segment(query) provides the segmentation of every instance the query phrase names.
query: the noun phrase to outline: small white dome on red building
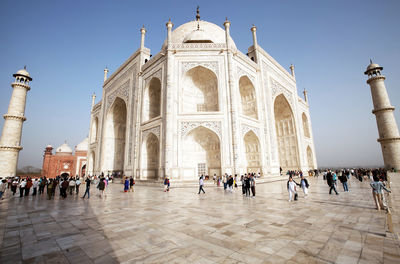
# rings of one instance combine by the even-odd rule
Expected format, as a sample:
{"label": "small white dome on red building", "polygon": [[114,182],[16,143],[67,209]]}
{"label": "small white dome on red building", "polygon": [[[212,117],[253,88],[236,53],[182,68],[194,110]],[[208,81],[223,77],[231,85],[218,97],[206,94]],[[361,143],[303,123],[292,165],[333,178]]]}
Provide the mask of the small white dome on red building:
{"label": "small white dome on red building", "polygon": [[75,147],[75,151],[87,151],[88,149],[88,137],[87,137]]}
{"label": "small white dome on red building", "polygon": [[66,142],[65,143],[58,147],[57,146],[56,153],[57,154],[65,155],[68,154],[68,155],[72,154],[72,151],[71,147],[68,146]]}

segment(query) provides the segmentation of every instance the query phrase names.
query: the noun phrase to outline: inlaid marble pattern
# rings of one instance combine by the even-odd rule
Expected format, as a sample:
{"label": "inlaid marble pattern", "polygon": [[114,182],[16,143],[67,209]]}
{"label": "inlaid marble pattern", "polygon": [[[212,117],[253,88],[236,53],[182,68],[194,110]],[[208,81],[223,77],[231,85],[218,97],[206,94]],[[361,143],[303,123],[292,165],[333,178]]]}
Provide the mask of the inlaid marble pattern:
{"label": "inlaid marble pattern", "polygon": [[299,191],[299,201],[289,203],[286,190],[286,182],[276,182],[257,185],[257,196],[253,198],[242,197],[240,187],[232,193],[226,192],[208,182],[205,188],[206,194],[198,195],[196,183],[184,188],[172,188],[169,193],[164,193],[161,186],[137,186],[134,193],[123,193],[123,186],[118,183],[111,184],[106,197],[99,198],[93,185],[91,199],[83,199],[75,195],[69,196],[64,200],[59,199],[57,193],[55,200],[49,201],[44,197],[9,198],[10,192],[0,204],[0,263],[186,263],[400,263],[400,250],[398,244],[385,230],[385,213],[375,210],[368,182],[350,181],[350,193],[344,193],[339,185],[340,195],[329,195],[327,184],[321,179],[310,179],[310,195],[306,199]]}

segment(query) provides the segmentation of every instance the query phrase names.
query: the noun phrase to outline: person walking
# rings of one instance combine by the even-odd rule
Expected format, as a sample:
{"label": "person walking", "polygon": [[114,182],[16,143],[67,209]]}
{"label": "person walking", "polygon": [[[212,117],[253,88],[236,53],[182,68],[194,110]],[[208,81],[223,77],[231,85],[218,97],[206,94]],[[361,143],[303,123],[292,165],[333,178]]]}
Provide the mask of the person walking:
{"label": "person walking", "polygon": [[256,184],[255,181],[255,176],[252,174],[251,173],[250,180],[250,187],[252,194],[253,198],[254,197],[256,192],[255,189]]}
{"label": "person walking", "polygon": [[377,210],[385,209],[385,207],[383,203],[383,197],[382,199],[383,192],[382,194],[382,189],[386,191],[387,192],[391,193],[391,191],[387,189],[381,181],[380,181],[378,176],[377,175],[373,175],[373,182],[370,183],[371,188],[372,186],[372,191],[373,197],[376,207]]}
{"label": "person walking", "polygon": [[205,192],[203,188],[204,182],[203,175],[201,175],[201,177],[199,179],[199,190],[198,194],[202,193],[201,192],[202,190],[205,195]]}
{"label": "person walking", "polygon": [[77,194],[79,194],[79,188],[81,184],[81,182],[79,178],[77,178],[75,182],[76,195]]}
{"label": "person walking", "polygon": [[349,191],[348,189],[348,185],[347,183],[348,179],[345,173],[343,173],[343,174],[339,176],[339,179],[343,186],[344,192],[348,192]]}
{"label": "person walking", "polygon": [[25,189],[26,183],[26,182],[23,178],[19,185],[20,193],[20,197],[23,197]]}
{"label": "person walking", "polygon": [[309,185],[308,181],[304,176],[303,174],[301,177],[300,185],[303,191],[305,198],[308,195],[308,191]]}
{"label": "person walking", "polygon": [[169,180],[168,182],[168,177],[165,177],[164,182],[164,192],[167,192],[168,188],[168,184]]}
{"label": "person walking", "polygon": [[124,192],[128,192],[130,183],[128,177],[125,178],[124,187]]}
{"label": "person walking", "polygon": [[36,196],[37,192],[37,190],[39,183],[38,179],[35,179],[32,186],[33,190],[32,196]]}
{"label": "person walking", "polygon": [[135,182],[132,176],[131,176],[129,180],[130,190],[130,192],[134,192],[134,188]]}
{"label": "person walking", "polygon": [[231,193],[233,190],[233,183],[234,181],[232,176],[230,175],[227,182],[228,186],[228,189]]}
{"label": "person walking", "polygon": [[335,187],[335,184],[333,176],[331,171],[329,170],[326,176],[326,180],[329,187],[330,187],[329,192],[330,195],[332,192],[333,189],[337,196],[338,195],[339,195]]}
{"label": "person walking", "polygon": [[245,195],[245,180],[243,175],[241,175],[241,179],[240,179],[242,186],[242,195]]}
{"label": "person walking", "polygon": [[223,177],[223,182],[224,190],[228,189],[227,188],[227,176],[225,173]]}
{"label": "person walking", "polygon": [[2,181],[1,179],[0,186],[0,198],[1,200],[5,199],[3,197],[5,194],[5,192],[7,188],[7,180],[3,179]]}
{"label": "person walking", "polygon": [[250,181],[249,174],[245,174],[245,190],[246,196],[250,196],[250,190],[251,186],[250,185]]}
{"label": "person walking", "polygon": [[12,182],[11,187],[12,195],[14,196],[17,190],[18,185],[18,181],[15,177]]}
{"label": "person walking", "polygon": [[28,196],[30,191],[30,187],[31,188],[33,184],[31,179],[29,178],[25,179],[28,181],[26,181],[25,190],[25,196]]}
{"label": "person walking", "polygon": [[289,177],[288,184],[287,182],[287,187],[289,195],[289,200],[287,201],[291,202],[293,199],[296,200],[296,196],[295,198],[296,192],[296,184],[293,180],[292,177]]}
{"label": "person walking", "polygon": [[102,198],[104,194],[105,186],[105,181],[104,183],[105,179],[104,178],[100,178],[100,180],[98,186],[97,186],[99,190],[99,194],[100,198]]}
{"label": "person walking", "polygon": [[53,179],[50,179],[47,185],[47,190],[48,200],[52,199],[53,193],[53,188],[55,188],[53,181]]}
{"label": "person walking", "polygon": [[86,183],[86,189],[83,197],[81,198],[85,198],[86,194],[88,195],[88,200],[90,197],[90,187],[91,181],[89,177],[87,177],[85,181]]}
{"label": "person walking", "polygon": [[67,196],[67,192],[69,185],[69,181],[66,179],[64,179],[61,185],[61,193],[62,191],[61,196],[65,199]]}
{"label": "person walking", "polygon": [[75,189],[76,183],[75,179],[73,178],[71,178],[69,182],[69,187],[68,185],[70,195],[72,195]]}

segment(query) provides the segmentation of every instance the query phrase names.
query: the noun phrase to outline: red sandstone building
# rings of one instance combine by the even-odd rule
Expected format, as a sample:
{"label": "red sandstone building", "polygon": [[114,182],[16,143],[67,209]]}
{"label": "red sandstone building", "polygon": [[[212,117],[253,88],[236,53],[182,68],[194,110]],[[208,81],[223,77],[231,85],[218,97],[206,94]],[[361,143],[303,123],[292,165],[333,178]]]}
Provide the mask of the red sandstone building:
{"label": "red sandstone building", "polygon": [[88,138],[86,138],[75,147],[75,154],[73,154],[72,149],[68,146],[66,142],[57,148],[55,154],[53,154],[53,147],[49,144],[45,149],[44,154],[43,165],[41,175],[50,178],[54,178],[58,175],[65,176],[74,176],[84,177],[86,170],[87,156],[88,142]]}

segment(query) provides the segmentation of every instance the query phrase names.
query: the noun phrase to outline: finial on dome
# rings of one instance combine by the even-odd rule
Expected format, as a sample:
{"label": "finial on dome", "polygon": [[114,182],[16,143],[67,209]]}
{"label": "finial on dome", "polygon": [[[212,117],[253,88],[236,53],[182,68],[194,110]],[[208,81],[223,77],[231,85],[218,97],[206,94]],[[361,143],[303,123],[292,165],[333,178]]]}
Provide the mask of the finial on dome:
{"label": "finial on dome", "polygon": [[370,60],[370,64],[372,64],[373,63],[371,58]]}
{"label": "finial on dome", "polygon": [[26,65],[24,65],[24,69],[26,70]]}
{"label": "finial on dome", "polygon": [[196,13],[197,11],[196,17],[196,21],[200,21],[199,7],[200,6],[197,6],[197,10]]}

